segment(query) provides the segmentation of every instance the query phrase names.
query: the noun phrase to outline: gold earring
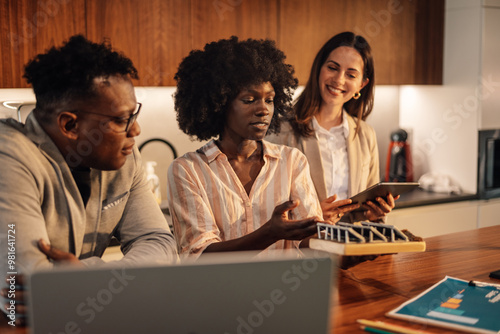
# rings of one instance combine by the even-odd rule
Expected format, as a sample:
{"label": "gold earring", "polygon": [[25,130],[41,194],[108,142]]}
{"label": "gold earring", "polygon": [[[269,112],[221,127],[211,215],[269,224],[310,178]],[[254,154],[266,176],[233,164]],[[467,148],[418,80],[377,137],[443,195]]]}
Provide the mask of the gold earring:
{"label": "gold earring", "polygon": [[353,98],[357,100],[362,95],[360,94],[362,93],[358,92],[354,94],[353,97]]}

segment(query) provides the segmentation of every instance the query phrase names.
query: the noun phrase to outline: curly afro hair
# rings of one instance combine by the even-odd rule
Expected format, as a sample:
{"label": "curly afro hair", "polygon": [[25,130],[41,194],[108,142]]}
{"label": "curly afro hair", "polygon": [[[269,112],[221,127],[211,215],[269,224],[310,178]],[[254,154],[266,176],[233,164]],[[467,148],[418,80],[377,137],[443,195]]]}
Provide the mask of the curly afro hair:
{"label": "curly afro hair", "polygon": [[98,77],[107,77],[113,75],[128,75],[132,78],[138,79],[137,71],[130,59],[119,53],[112,50],[110,44],[106,42],[99,44],[91,42],[81,35],[74,35],[60,48],[53,47],[43,54],[39,54],[26,65],[24,77],[32,85],[37,101],[37,111],[46,114],[50,114],[62,104],[81,100],[93,96],[95,87],[92,81]]}
{"label": "curly afro hair", "polygon": [[297,85],[298,81],[293,75],[294,71],[292,66],[284,63],[286,57],[284,53],[276,48],[274,41],[249,39],[241,42],[235,35],[229,38],[210,43],[205,45],[204,50],[193,50],[180,64],[175,77],[177,84],[177,89],[174,97],[178,123],[181,130],[190,136],[203,140],[208,140],[219,135],[223,132],[226,121],[226,113],[229,105],[243,89],[253,85],[270,82],[275,91],[274,106],[274,114],[268,132],[278,132],[282,116],[290,113],[293,92]]}

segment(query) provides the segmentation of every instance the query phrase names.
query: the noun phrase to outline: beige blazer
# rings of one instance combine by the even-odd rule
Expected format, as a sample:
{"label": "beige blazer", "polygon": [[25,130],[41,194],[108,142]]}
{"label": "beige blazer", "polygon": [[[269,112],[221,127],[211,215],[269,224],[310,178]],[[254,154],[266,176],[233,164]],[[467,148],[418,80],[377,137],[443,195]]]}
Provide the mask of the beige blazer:
{"label": "beige blazer", "polygon": [[[378,149],[375,130],[365,122],[361,120],[358,133],[355,135],[357,126],[356,123],[357,119],[348,115],[349,136],[347,139],[347,146],[349,169],[349,187],[348,189],[349,197],[356,194],[370,186],[380,182],[380,173]],[[282,124],[280,133],[268,135],[265,140],[276,143],[295,147],[302,151],[306,156],[310,166],[311,174],[320,202],[327,198],[327,193],[324,176],[324,170],[321,157],[318,139],[314,136],[306,138],[297,136],[288,122]]]}

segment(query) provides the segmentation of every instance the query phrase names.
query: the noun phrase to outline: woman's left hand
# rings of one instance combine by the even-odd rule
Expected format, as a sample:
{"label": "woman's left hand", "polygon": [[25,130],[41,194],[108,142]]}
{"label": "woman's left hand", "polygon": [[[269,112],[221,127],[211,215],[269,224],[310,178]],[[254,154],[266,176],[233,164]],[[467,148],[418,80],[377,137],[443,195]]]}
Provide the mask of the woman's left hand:
{"label": "woman's left hand", "polygon": [[395,206],[395,202],[399,197],[399,195],[395,197],[390,193],[389,193],[386,200],[380,197],[376,198],[377,203],[370,201],[363,204],[363,208],[367,209],[366,214],[366,219],[370,221],[376,221],[390,213]]}

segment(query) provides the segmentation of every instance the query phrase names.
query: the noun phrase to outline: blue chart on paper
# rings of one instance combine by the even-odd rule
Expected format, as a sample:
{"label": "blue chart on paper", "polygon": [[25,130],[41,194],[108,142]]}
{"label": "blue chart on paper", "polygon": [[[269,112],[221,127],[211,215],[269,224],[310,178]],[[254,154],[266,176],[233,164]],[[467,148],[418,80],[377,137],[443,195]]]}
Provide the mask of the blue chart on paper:
{"label": "blue chart on paper", "polygon": [[398,308],[388,313],[388,316],[432,324],[439,326],[449,327],[466,330],[470,332],[487,333],[498,333],[500,330],[500,286],[485,283],[477,282],[471,284],[467,281],[450,277],[447,277],[415,298],[405,303]]}

